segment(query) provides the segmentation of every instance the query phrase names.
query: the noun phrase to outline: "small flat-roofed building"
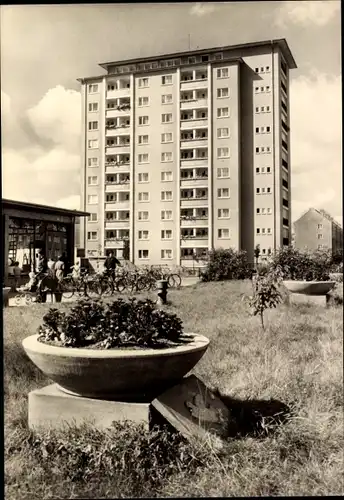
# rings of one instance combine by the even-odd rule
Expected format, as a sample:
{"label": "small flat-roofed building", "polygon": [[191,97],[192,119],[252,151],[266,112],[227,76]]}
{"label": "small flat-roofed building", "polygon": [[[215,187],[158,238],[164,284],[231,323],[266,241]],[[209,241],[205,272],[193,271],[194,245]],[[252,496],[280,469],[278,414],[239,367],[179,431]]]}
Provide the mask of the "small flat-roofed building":
{"label": "small flat-roofed building", "polygon": [[75,241],[75,225],[78,218],[88,216],[87,212],[66,209],[6,199],[2,199],[3,249],[3,273],[5,286],[11,284],[11,269],[13,262],[18,262],[23,271],[23,275],[27,275],[35,266],[36,251],[42,250],[46,257],[56,261],[60,255],[65,254],[69,263],[74,263]]}

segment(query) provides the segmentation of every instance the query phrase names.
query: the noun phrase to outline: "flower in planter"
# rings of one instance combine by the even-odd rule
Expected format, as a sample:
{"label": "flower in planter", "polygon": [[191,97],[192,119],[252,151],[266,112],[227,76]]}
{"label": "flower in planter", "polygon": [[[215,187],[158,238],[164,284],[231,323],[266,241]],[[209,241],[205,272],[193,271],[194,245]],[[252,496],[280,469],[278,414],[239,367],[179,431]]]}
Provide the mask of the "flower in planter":
{"label": "flower in planter", "polygon": [[94,347],[103,349],[127,347],[150,348],[160,348],[187,342],[188,338],[183,333],[182,321],[175,315],[156,308],[155,302],[148,299],[144,300],[136,300],[135,298],[128,301],[121,299],[116,300],[108,304],[104,304],[99,300],[81,300],[66,314],[52,307],[43,318],[43,323],[38,330],[39,335],[38,340],[44,343],[51,343],[67,347]]}

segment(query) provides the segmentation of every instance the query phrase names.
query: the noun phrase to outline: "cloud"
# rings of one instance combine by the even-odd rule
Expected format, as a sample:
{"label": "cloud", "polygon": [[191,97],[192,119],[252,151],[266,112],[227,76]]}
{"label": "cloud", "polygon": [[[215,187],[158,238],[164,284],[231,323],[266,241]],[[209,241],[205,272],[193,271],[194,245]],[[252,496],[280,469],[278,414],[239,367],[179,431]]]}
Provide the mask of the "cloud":
{"label": "cloud", "polygon": [[9,198],[17,200],[55,205],[59,200],[68,199],[80,191],[79,179],[80,169],[80,139],[81,127],[80,94],[59,86],[49,90],[41,100],[25,114],[28,123],[23,128],[23,118],[15,114],[8,96],[2,92],[3,102],[1,116],[4,125],[3,129],[2,174],[3,196]]}
{"label": "cloud", "polygon": [[210,14],[215,11],[216,7],[214,4],[196,3],[191,7],[190,12],[190,14],[193,15],[200,17]]}
{"label": "cloud", "polygon": [[340,77],[331,77],[324,74],[314,73],[309,77],[302,76],[291,81],[290,92],[291,124],[291,160],[292,217],[295,221],[308,207],[324,208],[336,218],[341,217],[342,208],[341,143],[342,136],[341,125],[341,84]]}
{"label": "cloud", "polygon": [[76,91],[66,89],[60,85],[47,92],[37,105],[27,111],[27,115],[30,123],[33,129],[38,136],[44,139],[52,141],[55,145],[62,145],[67,150],[73,152],[79,151],[80,147],[81,115],[81,94]]}
{"label": "cloud", "polygon": [[311,24],[314,24],[318,26],[323,26],[330,22],[335,15],[340,11],[340,2],[332,0],[320,1],[310,1],[291,1],[283,2],[277,12],[275,24],[280,27],[284,27],[289,23],[290,23],[302,26],[307,26]]}
{"label": "cloud", "polygon": [[56,204],[57,207],[71,209],[80,210],[81,204],[81,196],[79,195],[71,195],[71,196],[63,198],[57,201]]}

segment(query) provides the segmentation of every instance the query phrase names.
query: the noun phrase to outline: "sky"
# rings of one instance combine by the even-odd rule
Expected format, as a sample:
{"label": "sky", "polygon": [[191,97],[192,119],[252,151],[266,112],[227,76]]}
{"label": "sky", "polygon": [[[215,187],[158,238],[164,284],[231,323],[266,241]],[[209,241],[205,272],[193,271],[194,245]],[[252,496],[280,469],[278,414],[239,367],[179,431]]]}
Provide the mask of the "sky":
{"label": "sky", "polygon": [[322,208],[329,212],[338,222],[342,223],[341,102],[341,42],[340,1],[318,1],[190,3],[93,4],[1,6],[1,82],[2,196],[6,198],[75,209],[80,208],[81,128],[81,108],[80,85],[76,78],[105,74],[99,63],[188,50],[190,34],[191,49],[213,47],[285,37],[299,68],[290,71],[291,158],[292,217],[294,222],[308,207]]}

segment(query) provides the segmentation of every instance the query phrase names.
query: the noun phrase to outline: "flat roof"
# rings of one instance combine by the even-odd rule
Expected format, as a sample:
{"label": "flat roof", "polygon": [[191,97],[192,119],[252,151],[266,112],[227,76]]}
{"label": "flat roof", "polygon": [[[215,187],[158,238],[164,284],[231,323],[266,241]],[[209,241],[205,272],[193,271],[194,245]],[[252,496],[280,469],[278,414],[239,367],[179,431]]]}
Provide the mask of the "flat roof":
{"label": "flat roof", "polygon": [[232,50],[250,48],[268,45],[276,45],[280,48],[288,63],[289,68],[296,70],[297,66],[288,44],[285,38],[277,39],[246,43],[212,48],[191,50],[180,52],[159,55],[142,58],[137,58],[117,61],[107,62],[99,64],[102,68],[107,69],[111,65],[129,65],[138,62],[150,62],[156,59],[163,59],[168,58],[181,57],[191,53],[198,55],[224,50]]}
{"label": "flat roof", "polygon": [[2,207],[7,208],[19,209],[28,211],[29,210],[33,210],[39,212],[49,213],[51,214],[53,213],[57,215],[76,216],[80,217],[85,216],[91,215],[87,212],[77,210],[67,209],[45,205],[25,202],[14,200],[2,199]]}

